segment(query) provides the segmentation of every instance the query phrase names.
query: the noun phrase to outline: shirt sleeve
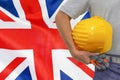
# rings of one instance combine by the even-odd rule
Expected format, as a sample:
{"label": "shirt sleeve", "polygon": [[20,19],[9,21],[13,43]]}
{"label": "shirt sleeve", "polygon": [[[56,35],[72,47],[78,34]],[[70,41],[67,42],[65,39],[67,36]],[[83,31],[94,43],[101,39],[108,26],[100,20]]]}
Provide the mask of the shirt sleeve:
{"label": "shirt sleeve", "polygon": [[88,0],[70,0],[66,1],[61,7],[60,10],[62,11],[68,15],[72,18],[75,19],[76,18],[88,10],[89,5],[88,4]]}

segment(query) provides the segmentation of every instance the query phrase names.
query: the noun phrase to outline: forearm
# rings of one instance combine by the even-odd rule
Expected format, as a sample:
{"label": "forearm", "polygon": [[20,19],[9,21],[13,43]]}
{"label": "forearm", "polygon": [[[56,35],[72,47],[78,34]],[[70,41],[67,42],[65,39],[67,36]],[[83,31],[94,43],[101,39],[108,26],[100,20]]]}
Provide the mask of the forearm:
{"label": "forearm", "polygon": [[70,17],[66,15],[66,14],[61,11],[60,10],[56,16],[56,24],[60,33],[62,37],[65,42],[65,43],[69,49],[70,50],[74,50],[75,48],[75,44],[74,46],[73,40],[71,34],[72,31],[70,21]]}
{"label": "forearm", "polygon": [[89,56],[94,55],[99,55],[97,53],[95,54],[96,53],[91,53],[87,51],[85,51],[77,50],[74,43],[72,37],[72,33],[71,35],[72,31],[70,22],[71,18],[64,13],[60,11],[59,11],[56,16],[56,24],[58,28],[58,30],[60,33],[62,38],[65,42],[65,43],[70,51],[73,57],[79,61],[83,61],[81,62],[86,63],[88,64],[90,61],[90,60]]}

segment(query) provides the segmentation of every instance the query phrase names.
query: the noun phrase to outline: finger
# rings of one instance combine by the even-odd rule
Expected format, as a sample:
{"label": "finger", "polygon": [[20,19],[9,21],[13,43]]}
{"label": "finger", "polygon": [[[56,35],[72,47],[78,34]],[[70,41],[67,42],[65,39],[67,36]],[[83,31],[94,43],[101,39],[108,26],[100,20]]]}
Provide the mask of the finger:
{"label": "finger", "polygon": [[93,56],[101,55],[98,53],[91,53],[88,55]]}

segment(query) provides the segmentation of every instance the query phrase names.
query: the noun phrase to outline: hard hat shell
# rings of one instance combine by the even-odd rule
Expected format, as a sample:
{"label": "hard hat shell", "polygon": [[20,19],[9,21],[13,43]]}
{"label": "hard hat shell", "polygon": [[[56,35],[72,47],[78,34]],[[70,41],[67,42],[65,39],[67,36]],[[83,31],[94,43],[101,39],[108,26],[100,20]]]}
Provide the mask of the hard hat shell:
{"label": "hard hat shell", "polygon": [[111,24],[104,19],[98,16],[93,16],[93,17],[86,19],[82,20],[76,24],[72,31],[72,34],[73,40],[76,45],[80,50],[84,50],[92,52],[97,52],[101,54],[106,52],[110,50],[112,45],[112,28]]}

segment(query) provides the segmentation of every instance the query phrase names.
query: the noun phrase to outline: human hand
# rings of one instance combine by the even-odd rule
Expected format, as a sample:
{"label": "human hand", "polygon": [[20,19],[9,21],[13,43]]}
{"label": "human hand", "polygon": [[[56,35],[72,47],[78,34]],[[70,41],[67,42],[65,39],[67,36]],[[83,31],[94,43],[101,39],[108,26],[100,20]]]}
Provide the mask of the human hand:
{"label": "human hand", "polygon": [[75,49],[76,50],[72,50],[70,51],[72,56],[77,60],[82,62],[86,64],[89,64],[90,62],[90,56],[95,56],[100,54],[98,53],[93,53],[86,51],[82,51]]}

